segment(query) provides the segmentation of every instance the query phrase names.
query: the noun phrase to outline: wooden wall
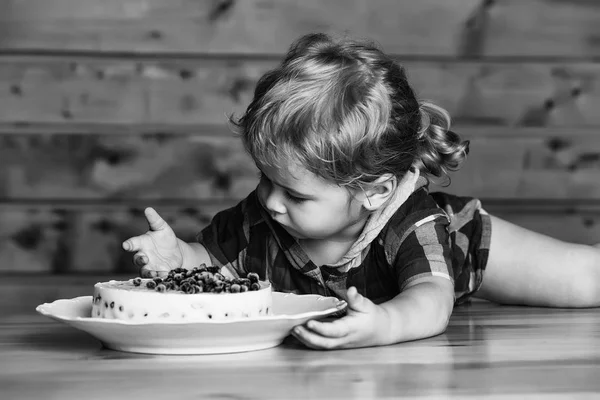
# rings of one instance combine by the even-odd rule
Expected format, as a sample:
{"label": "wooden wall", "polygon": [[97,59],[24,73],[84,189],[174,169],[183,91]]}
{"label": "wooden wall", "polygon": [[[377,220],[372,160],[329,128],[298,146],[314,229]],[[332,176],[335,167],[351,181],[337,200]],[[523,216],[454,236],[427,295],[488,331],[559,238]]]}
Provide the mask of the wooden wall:
{"label": "wooden wall", "polygon": [[471,140],[471,155],[463,170],[453,176],[449,192],[481,197],[489,211],[512,221],[562,239],[588,243],[600,241],[600,2],[579,0],[353,0],[103,0],[3,0],[0,15],[0,272],[121,273],[135,272],[130,256],[120,249],[121,240],[146,230],[142,209],[151,204],[169,220],[180,237],[191,240],[216,211],[242,198],[256,184],[256,173],[226,124],[226,114],[241,112],[249,102],[256,79],[276,63],[296,36],[312,31],[345,32],[374,39],[405,64],[418,95],[438,103],[453,113],[455,130]]}

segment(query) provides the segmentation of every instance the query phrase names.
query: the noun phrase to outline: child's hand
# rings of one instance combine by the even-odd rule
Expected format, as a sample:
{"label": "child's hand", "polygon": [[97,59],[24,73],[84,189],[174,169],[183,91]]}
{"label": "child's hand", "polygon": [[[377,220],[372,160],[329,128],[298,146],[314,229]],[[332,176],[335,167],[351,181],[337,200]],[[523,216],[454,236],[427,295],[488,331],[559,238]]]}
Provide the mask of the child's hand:
{"label": "child's hand", "polygon": [[123,249],[132,252],[136,252],[133,257],[134,264],[140,267],[140,276],[147,277],[165,276],[171,270],[182,266],[183,262],[183,256],[176,236],[171,228],[160,216],[153,208],[146,208],[144,212],[149,226],[149,230],[145,234],[127,239],[122,245]]}
{"label": "child's hand", "polygon": [[303,326],[296,326],[291,333],[306,346],[316,349],[332,349],[366,347],[386,344],[385,334],[387,325],[387,312],[381,307],[359,294],[355,287],[350,287],[347,293],[348,302],[347,315],[331,322],[321,322],[314,320],[309,321]]}

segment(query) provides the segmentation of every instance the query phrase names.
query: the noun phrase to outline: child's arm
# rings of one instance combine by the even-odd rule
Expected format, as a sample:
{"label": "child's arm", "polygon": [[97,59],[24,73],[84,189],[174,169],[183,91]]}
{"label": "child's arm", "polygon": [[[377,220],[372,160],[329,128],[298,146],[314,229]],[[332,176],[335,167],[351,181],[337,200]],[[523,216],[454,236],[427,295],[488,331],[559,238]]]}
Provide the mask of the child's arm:
{"label": "child's arm", "polygon": [[454,306],[454,288],[450,280],[444,278],[432,277],[408,287],[393,299],[380,305],[386,312],[388,316],[389,331],[386,344],[425,338],[439,334],[445,331]]}
{"label": "child's arm", "polygon": [[377,306],[366,298],[357,293],[356,288],[349,288],[348,293],[348,308],[347,315],[332,322],[309,321],[305,326],[296,327],[293,332],[294,336],[311,348],[326,349],[364,347],[386,345],[405,341],[425,338],[442,333],[446,328],[454,304],[454,291],[452,283],[448,279],[436,277],[432,277],[420,281],[408,287],[394,298]]}

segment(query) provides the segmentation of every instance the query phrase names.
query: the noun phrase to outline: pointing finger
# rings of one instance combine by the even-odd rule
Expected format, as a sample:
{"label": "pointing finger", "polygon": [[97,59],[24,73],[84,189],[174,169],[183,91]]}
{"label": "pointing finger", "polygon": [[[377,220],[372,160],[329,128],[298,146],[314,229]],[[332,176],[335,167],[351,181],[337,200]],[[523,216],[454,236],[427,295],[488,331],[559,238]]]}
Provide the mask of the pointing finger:
{"label": "pointing finger", "polygon": [[158,213],[152,208],[148,206],[144,211],[149,227],[150,231],[155,231],[164,229],[169,226]]}

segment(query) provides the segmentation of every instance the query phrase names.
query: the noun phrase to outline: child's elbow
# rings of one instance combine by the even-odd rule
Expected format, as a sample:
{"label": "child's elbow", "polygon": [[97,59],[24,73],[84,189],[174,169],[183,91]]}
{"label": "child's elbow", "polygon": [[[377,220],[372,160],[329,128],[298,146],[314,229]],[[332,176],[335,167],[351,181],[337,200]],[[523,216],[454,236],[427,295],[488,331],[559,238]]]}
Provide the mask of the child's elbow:
{"label": "child's elbow", "polygon": [[455,299],[454,294],[454,287],[451,281],[443,281],[441,282],[436,282],[437,296],[434,296],[436,305],[435,303],[434,307],[437,311],[435,320],[437,321],[435,328],[436,334],[440,334],[446,331],[453,311]]}
{"label": "child's elbow", "polygon": [[454,305],[454,288],[453,284],[450,280],[437,277],[431,277],[426,281],[422,282],[414,286],[419,286],[418,293],[418,297],[423,315],[427,315],[426,332],[426,336],[434,336],[443,333],[448,326]]}

